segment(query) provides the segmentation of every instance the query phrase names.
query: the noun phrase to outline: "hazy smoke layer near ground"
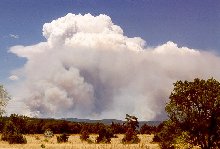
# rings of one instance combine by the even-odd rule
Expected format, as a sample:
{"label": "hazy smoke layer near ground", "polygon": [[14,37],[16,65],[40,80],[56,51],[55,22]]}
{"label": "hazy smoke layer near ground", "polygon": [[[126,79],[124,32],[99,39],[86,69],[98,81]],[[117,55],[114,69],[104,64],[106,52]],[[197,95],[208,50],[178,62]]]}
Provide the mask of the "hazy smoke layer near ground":
{"label": "hazy smoke layer near ground", "polygon": [[205,79],[211,77],[220,78],[220,70],[219,68],[220,58],[211,53],[205,52],[184,47],[179,47],[174,43],[170,41],[162,45],[155,47],[150,47],[146,45],[144,40],[139,37],[130,38],[124,35],[122,29],[113,23],[110,17],[105,15],[93,16],[89,14],[83,15],[68,14],[49,23],[45,23],[43,27],[43,35],[46,39],[46,42],[41,42],[35,45],[25,46],[15,46],[10,48],[10,51],[18,56],[27,58],[26,64],[20,69],[14,72],[22,80],[17,80],[15,91],[20,94],[15,95],[14,103],[18,100],[22,100],[28,108],[28,113],[42,117],[67,117],[90,118],[114,118],[123,119],[126,113],[135,115],[142,120],[151,120],[165,118],[164,106],[172,89],[172,84],[177,80],[189,80],[197,77]]}

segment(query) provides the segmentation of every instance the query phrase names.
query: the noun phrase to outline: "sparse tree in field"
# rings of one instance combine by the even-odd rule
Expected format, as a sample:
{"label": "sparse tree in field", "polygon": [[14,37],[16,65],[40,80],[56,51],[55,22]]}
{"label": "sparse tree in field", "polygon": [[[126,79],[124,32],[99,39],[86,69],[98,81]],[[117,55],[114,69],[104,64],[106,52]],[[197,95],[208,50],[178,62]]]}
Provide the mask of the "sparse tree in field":
{"label": "sparse tree in field", "polygon": [[174,84],[174,88],[170,96],[170,100],[165,109],[169,117],[171,122],[174,129],[179,129],[183,132],[187,132],[188,141],[194,145],[199,145],[203,149],[220,148],[220,83],[216,80],[212,78],[207,80],[203,80],[196,78],[193,82],[185,81],[178,81]]}
{"label": "sparse tree in field", "polygon": [[137,117],[128,115],[129,114],[126,114],[126,118],[124,119],[126,119],[126,123],[127,127],[132,128],[135,132],[136,128],[140,127],[139,126],[139,123],[137,119],[139,119]]}
{"label": "sparse tree in field", "polygon": [[127,129],[124,137],[122,140],[123,143],[139,143],[140,141],[140,140],[137,135],[136,128],[140,127],[139,126],[139,123],[137,119],[138,119],[137,117],[128,115],[129,114],[126,114],[126,118],[124,118],[128,121],[126,121],[126,125]]}
{"label": "sparse tree in field", "polygon": [[0,85],[0,116],[3,116],[1,115],[5,113],[5,106],[6,106],[8,101],[11,99],[8,93],[3,86],[4,85]]}

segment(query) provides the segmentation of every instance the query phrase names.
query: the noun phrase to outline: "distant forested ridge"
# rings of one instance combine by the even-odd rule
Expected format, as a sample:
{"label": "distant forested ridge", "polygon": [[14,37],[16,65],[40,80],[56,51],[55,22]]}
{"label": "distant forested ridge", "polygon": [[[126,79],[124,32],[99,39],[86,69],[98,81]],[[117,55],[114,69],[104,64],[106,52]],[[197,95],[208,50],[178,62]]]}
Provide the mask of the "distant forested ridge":
{"label": "distant forested ridge", "polygon": [[[110,125],[113,121],[115,123],[119,123],[122,124],[126,122],[122,120],[113,119],[109,119],[95,120],[86,119],[70,118],[62,118],[62,120],[65,120],[75,122],[79,122],[94,123],[102,123],[106,125]],[[140,127],[144,125],[145,124],[149,125],[150,126],[157,126],[163,122],[164,121],[139,121],[139,125]]]}

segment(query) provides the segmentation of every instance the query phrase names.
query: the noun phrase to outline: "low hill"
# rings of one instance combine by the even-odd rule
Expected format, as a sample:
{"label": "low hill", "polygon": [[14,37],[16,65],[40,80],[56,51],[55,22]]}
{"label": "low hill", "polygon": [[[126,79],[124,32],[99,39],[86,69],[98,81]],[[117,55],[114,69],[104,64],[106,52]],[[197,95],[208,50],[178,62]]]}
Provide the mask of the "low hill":
{"label": "low hill", "polygon": [[[110,125],[112,122],[117,123],[121,123],[121,124],[125,122],[125,121],[114,119],[110,119],[94,120],[86,119],[70,118],[64,118],[61,120],[65,120],[73,122],[78,122],[93,123],[102,123],[108,125]],[[139,121],[139,123],[140,127],[145,124],[149,125],[150,126],[157,126],[161,123],[163,122],[161,121]]]}

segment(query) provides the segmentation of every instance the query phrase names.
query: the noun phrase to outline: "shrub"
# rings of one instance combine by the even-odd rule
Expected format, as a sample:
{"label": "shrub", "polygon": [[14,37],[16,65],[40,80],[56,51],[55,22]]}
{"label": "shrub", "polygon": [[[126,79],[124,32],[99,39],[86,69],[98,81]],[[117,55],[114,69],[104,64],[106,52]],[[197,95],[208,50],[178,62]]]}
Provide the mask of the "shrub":
{"label": "shrub", "polygon": [[10,145],[11,144],[26,144],[27,142],[26,138],[21,134],[16,126],[10,121],[8,121],[5,126],[2,134],[2,138],[0,138],[4,141],[8,141]]}
{"label": "shrub", "polygon": [[174,143],[174,148],[184,148],[188,149],[193,148],[193,146],[190,141],[189,133],[187,132],[182,132],[179,136],[174,139],[175,145]]}
{"label": "shrub", "polygon": [[90,145],[91,144],[94,142],[92,140],[88,138],[87,141]]}
{"label": "shrub", "polygon": [[41,144],[41,148],[45,148],[46,146],[43,144]]}
{"label": "shrub", "polygon": [[153,139],[154,142],[158,142],[159,143],[161,148],[164,149],[171,149],[176,148],[173,146],[177,143],[176,142],[175,138],[179,138],[177,137],[181,136],[181,130],[177,127],[173,125],[172,121],[168,120],[166,121],[164,121],[163,124],[160,129],[155,135]]}
{"label": "shrub", "polygon": [[146,124],[144,124],[140,129],[140,133],[143,134],[150,134],[155,133],[156,129],[156,127],[154,126],[150,126]]}
{"label": "shrub", "polygon": [[112,122],[112,124],[110,126],[112,130],[113,133],[116,134],[124,134],[126,132],[126,128],[125,128],[124,124],[116,123]]}
{"label": "shrub", "polygon": [[137,134],[132,128],[128,128],[127,132],[125,134],[124,138],[122,139],[122,143],[139,143],[140,141],[140,140],[137,135]]}
{"label": "shrub", "polygon": [[57,142],[59,143],[68,142],[69,135],[64,133],[65,134],[63,134],[59,136],[57,136]]}
{"label": "shrub", "polygon": [[99,135],[96,140],[97,143],[110,143],[111,142],[111,138],[114,136],[111,130],[106,128],[101,128],[98,133]]}
{"label": "shrub", "polygon": [[159,136],[157,135],[159,134],[155,134],[153,138],[152,142],[158,142],[156,143],[161,142],[161,140]]}
{"label": "shrub", "polygon": [[16,132],[18,131],[14,124],[10,121],[8,121],[8,123],[7,121],[3,130],[1,140],[6,141],[8,141],[10,135],[12,135]]}
{"label": "shrub", "polygon": [[21,134],[12,134],[14,135],[10,135],[8,139],[9,144],[26,144],[27,142],[26,138]]}
{"label": "shrub", "polygon": [[39,136],[35,136],[36,141],[37,140],[40,140],[40,137]]}
{"label": "shrub", "polygon": [[82,130],[80,137],[81,141],[87,141],[89,138],[89,134],[87,130]]}
{"label": "shrub", "polygon": [[44,136],[47,138],[52,138],[54,136],[53,131],[52,131],[49,129],[48,129],[44,132]]}

